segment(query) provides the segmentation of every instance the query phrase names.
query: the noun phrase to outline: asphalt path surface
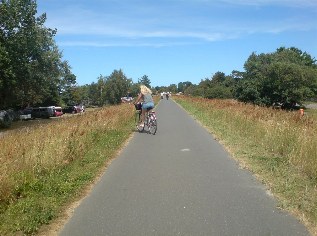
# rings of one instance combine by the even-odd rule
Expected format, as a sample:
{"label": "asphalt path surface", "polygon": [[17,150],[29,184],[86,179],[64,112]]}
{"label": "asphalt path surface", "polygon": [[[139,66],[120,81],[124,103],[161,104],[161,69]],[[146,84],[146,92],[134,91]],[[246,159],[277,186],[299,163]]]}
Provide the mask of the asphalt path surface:
{"label": "asphalt path surface", "polygon": [[310,235],[304,226],[292,216],[285,212],[277,209],[275,200],[268,194],[264,186],[255,179],[248,171],[241,169],[219,143],[199,124],[172,100],[163,99],[156,108],[158,123],[158,130],[156,135],[136,132],[134,136],[117,158],[113,161],[92,191],[75,210],[73,215],[61,231],[59,235],[114,235],[118,236],[131,235],[139,236],[158,235],[166,236],[183,235],[275,235]]}

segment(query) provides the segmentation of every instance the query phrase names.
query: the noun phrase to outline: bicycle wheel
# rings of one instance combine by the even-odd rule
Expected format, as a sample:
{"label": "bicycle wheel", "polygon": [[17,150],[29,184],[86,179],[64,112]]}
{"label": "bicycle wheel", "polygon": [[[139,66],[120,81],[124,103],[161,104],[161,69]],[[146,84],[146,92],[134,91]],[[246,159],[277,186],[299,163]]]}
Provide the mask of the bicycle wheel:
{"label": "bicycle wheel", "polygon": [[149,127],[148,125],[149,131],[152,135],[155,135],[157,130],[157,120],[155,119],[152,120],[152,118],[149,122]]}
{"label": "bicycle wheel", "polygon": [[136,127],[139,132],[142,132],[144,129],[144,123],[143,126],[140,126],[141,116],[141,111],[137,111],[135,117],[135,121]]}

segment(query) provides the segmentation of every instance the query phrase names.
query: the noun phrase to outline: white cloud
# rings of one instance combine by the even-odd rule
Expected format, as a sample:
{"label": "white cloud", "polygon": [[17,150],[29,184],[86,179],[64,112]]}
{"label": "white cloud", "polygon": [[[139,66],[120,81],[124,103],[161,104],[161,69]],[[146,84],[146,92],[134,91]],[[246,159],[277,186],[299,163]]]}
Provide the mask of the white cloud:
{"label": "white cloud", "polygon": [[[58,8],[47,8],[47,15],[48,17],[46,25],[51,28],[57,28],[60,42],[66,46],[76,46],[80,45],[100,47],[141,45],[142,46],[163,46],[187,43],[197,43],[226,40],[249,34],[262,33],[272,33],[276,34],[284,31],[307,30],[311,29],[316,30],[317,22],[308,16],[297,14],[286,14],[282,12],[273,16],[263,17],[271,12],[262,12],[261,6],[277,5],[290,6],[304,6],[317,5],[317,1],[301,0],[222,0],[215,1],[207,0],[171,0],[174,4],[151,5],[151,1],[145,1],[143,6],[136,6],[132,2],[121,0],[120,11],[115,7],[108,7],[96,5],[103,1],[93,1],[86,7],[71,1],[72,5],[67,6],[67,1]],[[225,3],[233,7],[226,8],[216,5],[220,3]],[[189,9],[189,3],[195,4],[195,9]],[[201,6],[197,2],[212,4],[207,6]],[[260,9],[255,10],[252,6],[258,6]],[[58,7],[54,3],[50,6]],[[84,36],[87,40],[80,40]],[[179,11],[173,11],[179,7]],[[71,41],[70,37],[76,39]],[[116,39],[116,44],[112,42]],[[133,43],[128,42],[133,39]],[[259,18],[258,13],[262,14]],[[244,17],[245,13],[248,17]],[[102,38],[97,40],[94,38]]]}

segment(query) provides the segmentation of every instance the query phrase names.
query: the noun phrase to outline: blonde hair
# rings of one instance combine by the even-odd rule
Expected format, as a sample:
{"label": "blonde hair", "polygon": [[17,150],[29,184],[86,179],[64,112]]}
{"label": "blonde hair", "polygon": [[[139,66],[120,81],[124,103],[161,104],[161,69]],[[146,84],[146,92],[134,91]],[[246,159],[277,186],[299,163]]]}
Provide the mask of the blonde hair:
{"label": "blonde hair", "polygon": [[152,92],[149,88],[144,85],[140,85],[140,90],[142,94],[152,94]]}

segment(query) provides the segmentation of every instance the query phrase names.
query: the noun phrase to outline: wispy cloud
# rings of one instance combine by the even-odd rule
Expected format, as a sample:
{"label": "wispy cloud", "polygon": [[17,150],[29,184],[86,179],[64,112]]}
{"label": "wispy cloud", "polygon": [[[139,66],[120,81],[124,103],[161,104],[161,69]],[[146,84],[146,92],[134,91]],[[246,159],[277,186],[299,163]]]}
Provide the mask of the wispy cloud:
{"label": "wispy cloud", "polygon": [[[190,43],[197,43],[227,40],[250,34],[263,33],[277,34],[282,32],[314,29],[316,31],[317,22],[310,17],[311,9],[307,17],[304,12],[294,11],[293,6],[299,6],[304,7],[317,6],[317,1],[301,0],[220,0],[216,1],[206,0],[172,0],[158,4],[151,1],[144,1],[142,6],[135,5],[134,1],[121,0],[119,6],[117,2],[114,6],[109,6],[101,1],[91,1],[89,7],[83,7],[80,2],[67,1],[48,12],[47,26],[51,28],[57,28],[60,43],[66,46],[85,46],[104,47],[127,46],[157,46],[180,45]],[[270,5],[280,6],[276,12],[267,19],[268,9]],[[84,36],[86,40],[77,40]],[[95,37],[102,38],[96,41]],[[220,5],[226,3],[226,7]],[[67,37],[72,37],[72,40]]]}

